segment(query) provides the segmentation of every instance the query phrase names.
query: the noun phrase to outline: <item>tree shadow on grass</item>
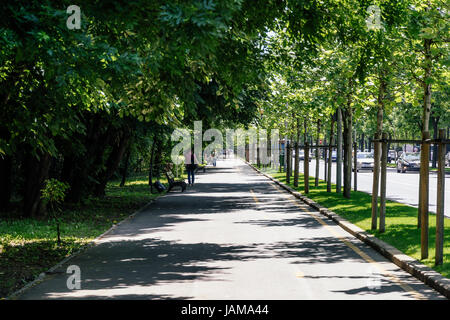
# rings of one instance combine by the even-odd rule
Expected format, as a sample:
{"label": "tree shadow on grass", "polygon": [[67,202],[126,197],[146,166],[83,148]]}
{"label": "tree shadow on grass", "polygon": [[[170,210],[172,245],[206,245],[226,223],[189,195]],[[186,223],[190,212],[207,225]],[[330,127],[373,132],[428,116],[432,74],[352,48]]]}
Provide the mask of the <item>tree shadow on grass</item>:
{"label": "tree shadow on grass", "polygon": [[439,272],[446,277],[450,277],[450,250],[444,245],[450,243],[450,232],[444,233],[444,244],[443,263],[440,267],[435,267],[434,264],[435,253],[436,227],[434,226],[429,227],[429,258],[425,260],[420,260],[421,246],[421,231],[416,225],[405,224],[401,225],[387,225],[385,233],[380,233],[379,231],[373,232],[376,237],[390,244],[406,254],[411,256]]}

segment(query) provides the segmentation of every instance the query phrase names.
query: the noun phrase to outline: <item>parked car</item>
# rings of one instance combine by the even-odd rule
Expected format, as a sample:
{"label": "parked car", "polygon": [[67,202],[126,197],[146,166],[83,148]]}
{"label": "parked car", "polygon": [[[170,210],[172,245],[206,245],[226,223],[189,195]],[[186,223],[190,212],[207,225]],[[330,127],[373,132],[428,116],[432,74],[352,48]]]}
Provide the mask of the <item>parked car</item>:
{"label": "parked car", "polygon": [[332,155],[331,156],[332,162],[336,162],[337,160],[337,151],[332,151]]}
{"label": "parked car", "polygon": [[[374,163],[374,157],[373,153],[369,152],[360,152],[362,153],[357,153],[357,167],[356,169],[358,173],[361,170],[369,170],[373,171]],[[354,171],[355,167],[351,169]]]}
{"label": "parked car", "polygon": [[420,152],[403,152],[397,161],[397,172],[401,172],[404,173],[407,171],[419,171],[420,169]]}
{"label": "parked car", "polygon": [[388,153],[387,159],[388,163],[392,163],[390,162],[395,161],[397,160],[397,154],[395,150],[389,150]]}
{"label": "parked car", "polygon": [[299,158],[300,160],[304,160],[304,155],[305,157],[304,150],[300,150],[299,153]]}

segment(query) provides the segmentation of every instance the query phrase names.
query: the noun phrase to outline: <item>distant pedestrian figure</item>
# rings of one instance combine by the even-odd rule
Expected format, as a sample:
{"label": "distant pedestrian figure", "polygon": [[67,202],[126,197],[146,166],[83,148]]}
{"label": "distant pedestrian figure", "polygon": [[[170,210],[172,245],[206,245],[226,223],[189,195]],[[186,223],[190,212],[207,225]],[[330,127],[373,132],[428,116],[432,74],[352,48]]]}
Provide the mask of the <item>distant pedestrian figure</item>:
{"label": "distant pedestrian figure", "polygon": [[189,149],[185,154],[185,165],[188,176],[188,183],[190,186],[194,185],[195,179],[195,170],[198,166],[198,161],[194,153]]}
{"label": "distant pedestrian figure", "polygon": [[211,155],[212,158],[213,166],[216,167],[216,154],[214,150],[212,153],[212,157]]}

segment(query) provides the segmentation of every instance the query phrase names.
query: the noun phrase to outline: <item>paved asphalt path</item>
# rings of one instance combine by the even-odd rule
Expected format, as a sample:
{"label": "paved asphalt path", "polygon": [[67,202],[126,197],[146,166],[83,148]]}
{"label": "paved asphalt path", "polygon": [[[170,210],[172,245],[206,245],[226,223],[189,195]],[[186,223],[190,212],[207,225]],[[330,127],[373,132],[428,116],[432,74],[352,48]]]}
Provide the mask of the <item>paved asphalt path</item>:
{"label": "paved asphalt path", "polygon": [[[403,173],[397,173],[395,168],[387,168],[387,184],[386,193],[388,199],[416,207],[418,207],[419,183],[419,172],[415,171]],[[358,190],[366,192],[370,194],[372,193],[373,174],[370,170],[360,170],[358,173]],[[430,185],[429,208],[430,212],[436,213],[437,193],[437,172],[430,172],[429,187]],[[444,214],[448,217],[450,217],[450,174],[446,174],[445,189],[445,203]],[[319,177],[320,179],[324,179],[324,162],[320,160],[319,169],[320,170]],[[315,177],[315,159],[312,159],[310,163],[310,175]],[[336,183],[336,164],[335,161],[332,165],[332,182]],[[303,160],[300,163],[300,171],[303,172]],[[353,188],[353,172],[352,174],[352,190]]]}
{"label": "paved asphalt path", "polygon": [[[195,185],[183,193],[175,191],[160,198],[133,218],[123,223],[102,239],[94,246],[69,261],[43,282],[26,291],[19,299],[249,299],[444,299],[441,295],[396,266],[339,227],[277,187],[266,178],[256,172],[241,161],[228,159],[218,162],[218,166],[198,175]],[[66,283],[69,275],[65,272],[68,265],[78,265],[81,270],[81,290],[68,290]]]}

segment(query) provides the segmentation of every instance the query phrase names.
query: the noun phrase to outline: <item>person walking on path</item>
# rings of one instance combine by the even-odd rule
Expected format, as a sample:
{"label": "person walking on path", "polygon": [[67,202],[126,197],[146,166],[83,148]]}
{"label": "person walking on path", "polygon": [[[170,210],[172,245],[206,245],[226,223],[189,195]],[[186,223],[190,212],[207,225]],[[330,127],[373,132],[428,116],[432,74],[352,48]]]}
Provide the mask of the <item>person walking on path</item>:
{"label": "person walking on path", "polygon": [[213,166],[216,167],[216,153],[217,152],[213,151],[211,156],[212,160]]}
{"label": "person walking on path", "polygon": [[195,177],[195,169],[196,169],[198,165],[198,161],[194,153],[193,153],[190,148],[185,154],[185,165],[188,176],[188,183],[190,186],[194,185]]}

